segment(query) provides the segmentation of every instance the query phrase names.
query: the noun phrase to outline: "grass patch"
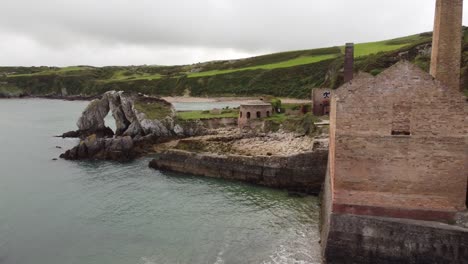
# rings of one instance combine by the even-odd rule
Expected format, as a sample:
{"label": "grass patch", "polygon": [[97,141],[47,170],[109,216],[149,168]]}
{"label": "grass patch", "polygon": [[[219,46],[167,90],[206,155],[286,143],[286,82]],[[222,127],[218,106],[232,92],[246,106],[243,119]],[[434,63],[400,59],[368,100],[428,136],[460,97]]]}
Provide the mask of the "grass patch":
{"label": "grass patch", "polygon": [[113,76],[110,79],[102,80],[104,82],[120,82],[142,80],[150,80],[148,81],[154,80],[161,79],[163,75],[159,74],[139,73],[134,73],[127,71],[123,70],[119,70],[115,72],[114,72]]}
{"label": "grass patch", "polygon": [[275,114],[269,117],[265,118],[265,120],[273,121],[279,123],[283,123],[287,118],[287,116],[283,113],[279,114]]}
{"label": "grass patch", "polygon": [[217,70],[213,70],[209,71],[194,73],[189,73],[188,76],[189,78],[210,76],[231,73],[240,71],[253,70],[269,70],[281,68],[287,68],[295,66],[310,64],[330,59],[337,57],[337,54],[325,54],[327,55],[309,56],[304,56],[289,60],[281,62],[274,63],[248,67],[235,69]]}
{"label": "grass patch", "polygon": [[237,118],[239,114],[239,110],[235,109],[230,109],[226,110],[222,110],[221,114],[213,114],[209,112],[211,111],[189,111],[179,112],[177,113],[177,117],[182,120],[198,120],[203,119],[224,118]]}
{"label": "grass patch", "polygon": [[284,131],[295,132],[301,134],[313,136],[317,130],[314,123],[318,122],[321,120],[315,116],[311,113],[308,113],[303,115],[293,115],[289,116],[284,114],[274,114],[273,116],[266,118],[266,127],[273,131],[277,131],[281,127]]}
{"label": "grass patch", "polygon": [[[381,52],[385,52],[394,51],[415,43],[431,39],[431,37],[424,34],[416,34],[418,35],[413,35],[406,37],[399,38],[395,39],[376,42],[363,43],[355,44],[355,52],[354,56],[357,58],[373,54],[376,54]],[[342,50],[344,54],[344,47],[343,45]]]}
{"label": "grass patch", "polygon": [[172,114],[172,112],[171,108],[161,103],[153,102],[148,103],[144,102],[138,102],[138,101],[134,103],[134,105],[136,110],[145,114],[148,119],[156,120],[154,119],[160,120]]}

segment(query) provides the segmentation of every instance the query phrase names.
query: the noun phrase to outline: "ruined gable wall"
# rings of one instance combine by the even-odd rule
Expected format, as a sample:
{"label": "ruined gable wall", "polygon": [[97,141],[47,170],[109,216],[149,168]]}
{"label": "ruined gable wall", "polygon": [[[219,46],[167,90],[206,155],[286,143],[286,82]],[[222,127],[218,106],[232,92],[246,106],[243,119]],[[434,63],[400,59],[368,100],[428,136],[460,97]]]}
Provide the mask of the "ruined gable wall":
{"label": "ruined gable wall", "polygon": [[[463,101],[461,94],[449,90],[426,73],[407,63],[403,63],[395,66],[375,78],[367,78],[342,87],[337,92],[335,125],[336,133],[334,143],[329,142],[335,155],[332,167],[334,182],[334,204],[413,209],[449,211],[461,210],[465,207],[467,176],[465,165],[467,161],[466,105]],[[392,130],[397,129],[404,130],[408,128],[411,135],[392,135]]]}

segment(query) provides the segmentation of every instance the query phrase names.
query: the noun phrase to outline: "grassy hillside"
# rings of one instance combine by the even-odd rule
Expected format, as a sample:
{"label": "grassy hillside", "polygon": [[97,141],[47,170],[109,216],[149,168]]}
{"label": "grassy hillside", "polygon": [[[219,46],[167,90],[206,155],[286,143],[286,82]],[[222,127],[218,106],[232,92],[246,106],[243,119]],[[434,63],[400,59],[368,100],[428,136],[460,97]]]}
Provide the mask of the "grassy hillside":
{"label": "grassy hillside", "polygon": [[[0,67],[0,94],[31,94],[35,95],[60,94],[64,88],[69,95],[97,95],[109,90],[121,90],[139,92],[155,95],[178,95],[189,94],[193,96],[243,96],[266,95],[301,98],[308,98],[313,87],[337,87],[343,83],[342,71],[344,46],[318,49],[284,52],[237,60],[217,61],[178,66],[149,66],[103,67],[79,66],[61,68],[53,67]],[[429,70],[430,56],[431,33],[424,33],[395,39],[368,43],[355,44],[356,69],[368,72],[375,75],[397,62],[404,56],[425,70]],[[468,92],[468,30],[465,29],[465,40],[463,56],[462,77],[465,88]]]}

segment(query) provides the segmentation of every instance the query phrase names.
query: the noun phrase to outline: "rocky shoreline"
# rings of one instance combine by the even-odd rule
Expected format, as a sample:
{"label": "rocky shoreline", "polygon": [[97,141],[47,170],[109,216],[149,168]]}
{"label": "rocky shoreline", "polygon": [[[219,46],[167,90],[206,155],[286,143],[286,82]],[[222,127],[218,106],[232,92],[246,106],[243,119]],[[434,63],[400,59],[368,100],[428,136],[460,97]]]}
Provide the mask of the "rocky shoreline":
{"label": "rocky shoreline", "polygon": [[[172,104],[160,98],[111,91],[104,94],[101,98],[92,100],[83,112],[77,123],[78,129],[64,133],[60,137],[73,137],[82,139],[78,145],[62,154],[60,158],[71,160],[112,160],[125,162],[150,153],[155,153],[156,158],[150,162],[149,166],[156,169],[180,172],[203,176],[242,181],[301,193],[318,194],[325,176],[328,154],[328,138],[324,135],[312,136],[281,131],[264,133],[258,131],[237,129],[236,122],[220,120],[214,122],[192,121],[184,121],[177,119]],[[116,123],[116,132],[105,126],[104,119],[110,112]],[[158,109],[157,115],[147,109]],[[141,111],[142,107],[150,112]]]}

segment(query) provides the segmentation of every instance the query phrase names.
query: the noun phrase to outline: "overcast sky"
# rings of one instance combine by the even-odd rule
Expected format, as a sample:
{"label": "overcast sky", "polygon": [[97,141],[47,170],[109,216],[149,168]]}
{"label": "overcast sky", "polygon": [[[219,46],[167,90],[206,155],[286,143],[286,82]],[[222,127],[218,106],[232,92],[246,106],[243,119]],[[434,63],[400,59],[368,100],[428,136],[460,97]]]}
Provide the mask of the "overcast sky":
{"label": "overcast sky", "polygon": [[[393,38],[432,30],[435,0],[248,0],[2,0],[0,4],[0,65],[53,65],[57,66],[78,65],[130,65],[153,64],[163,65],[188,64],[210,60],[239,58],[274,52],[341,45],[347,42],[366,42]],[[464,19],[464,25],[468,24],[468,14]]]}

